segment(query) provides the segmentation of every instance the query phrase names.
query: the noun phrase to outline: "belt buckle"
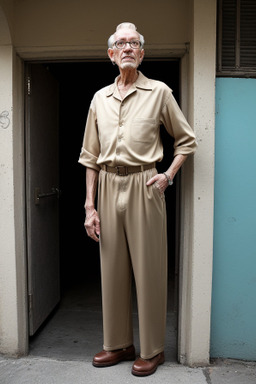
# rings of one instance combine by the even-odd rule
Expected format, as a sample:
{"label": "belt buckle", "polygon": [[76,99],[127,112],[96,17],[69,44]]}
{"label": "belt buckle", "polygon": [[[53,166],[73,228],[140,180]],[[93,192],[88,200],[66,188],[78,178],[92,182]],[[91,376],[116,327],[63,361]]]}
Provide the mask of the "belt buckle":
{"label": "belt buckle", "polygon": [[128,167],[124,166],[116,166],[117,171],[117,175],[122,176],[127,176],[128,174]]}

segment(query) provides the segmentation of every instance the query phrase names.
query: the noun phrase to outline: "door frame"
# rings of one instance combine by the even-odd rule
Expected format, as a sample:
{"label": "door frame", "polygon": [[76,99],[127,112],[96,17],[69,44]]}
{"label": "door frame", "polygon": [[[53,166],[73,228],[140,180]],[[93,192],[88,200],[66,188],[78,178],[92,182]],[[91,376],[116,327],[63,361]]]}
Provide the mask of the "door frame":
{"label": "door frame", "polygon": [[[180,217],[181,213],[180,205],[181,197],[181,176],[179,171],[176,177],[176,197],[175,228],[175,269],[174,273],[175,277],[175,282],[174,309],[179,313],[179,291],[180,287],[179,280],[180,270],[179,266],[180,252],[181,248],[179,244],[180,241],[181,221]],[[173,53],[168,57],[165,50],[162,51],[158,49],[156,50],[151,48],[150,53],[154,56],[149,57],[147,56],[148,61],[156,61],[160,62],[167,61],[177,61],[180,67],[179,72],[179,77],[178,81],[179,85],[179,91],[178,96],[180,100],[180,104],[182,103],[181,96],[185,89],[184,85],[182,93],[181,86],[182,83],[181,78],[181,70],[186,67],[181,65],[183,59],[188,52],[187,47],[184,46]],[[51,64],[56,61],[50,60],[45,60],[41,59],[31,61],[30,59],[23,62],[24,68],[24,90],[25,88],[24,98],[29,97],[25,94],[31,90],[27,88],[33,87],[32,86],[33,79],[30,84],[30,77],[28,71],[28,67],[35,64],[36,65],[40,63],[45,64]],[[109,58],[96,57],[83,60],[83,62],[95,62],[99,61],[109,63]],[[80,60],[58,60],[58,63],[70,63],[81,62]],[[25,115],[25,124],[28,124],[29,117]],[[24,103],[24,114],[26,111],[26,103]],[[26,146],[26,134],[24,137],[25,148]],[[29,327],[29,315],[26,327]],[[29,350],[29,335],[28,338],[28,343],[27,350]],[[187,105],[186,104],[183,99],[183,105]],[[31,304],[29,299],[28,306]],[[29,83],[26,82],[29,77]],[[26,244],[26,253],[28,252]],[[28,259],[28,253],[25,257]],[[182,108],[185,115],[184,107]],[[24,129],[26,132],[26,125]],[[178,332],[177,334],[177,341],[178,339]],[[29,297],[29,291],[28,293],[28,299]],[[28,265],[28,260],[26,262]]]}
{"label": "door frame", "polygon": [[[178,301],[178,325],[177,348],[177,361],[184,364],[189,364],[186,353],[182,352],[187,349],[187,343],[189,328],[187,322],[189,318],[187,304],[188,306],[188,300],[187,293],[190,288],[189,287],[188,281],[191,270],[187,262],[190,257],[190,252],[191,246],[188,231],[185,230],[185,224],[192,208],[193,203],[188,195],[184,191],[189,189],[190,191],[192,182],[191,177],[186,176],[186,173],[193,169],[194,165],[193,157],[185,163],[180,173],[179,182],[180,195],[179,198],[180,208],[179,215],[176,216],[178,229],[177,228],[178,235],[180,238],[180,245],[177,249],[176,259],[179,259],[178,268],[178,282],[179,286],[178,291],[179,296]],[[183,113],[189,119],[189,101],[188,103],[190,85],[189,84],[189,51],[187,45],[172,51],[171,55],[167,55],[166,49],[157,49],[151,48],[150,52],[150,59],[160,61],[173,58],[180,60],[180,102]],[[92,61],[104,60],[99,52],[96,57],[90,57],[86,59]],[[33,61],[34,62],[50,63],[54,61],[41,59]],[[27,335],[27,351],[29,351],[29,335]],[[29,319],[26,319],[27,322],[26,327],[27,329]],[[66,60],[59,61],[65,62]],[[73,60],[77,61],[81,60]]]}
{"label": "door frame", "polygon": [[[187,364],[187,360],[183,351],[186,347],[188,327],[185,319],[187,319],[187,310],[186,306],[188,302],[186,293],[189,288],[187,281],[189,273],[190,272],[185,259],[189,257],[190,244],[186,244],[188,235],[184,227],[187,220],[185,216],[189,215],[191,201],[188,204],[188,196],[182,191],[190,188],[191,180],[187,179],[184,165],[177,178],[177,199],[178,205],[176,215],[176,240],[179,244],[176,244],[175,265],[178,276],[178,301],[177,305],[178,313],[177,351],[177,359],[179,363]],[[166,48],[161,49],[152,46],[147,54],[147,59],[161,61],[175,59],[180,61],[180,93],[179,91],[181,109],[189,121],[189,109],[188,105],[189,89],[189,46],[186,44],[171,50]],[[107,61],[106,57],[102,57],[103,50],[99,50],[93,52],[93,57],[88,51],[86,57],[82,61]],[[24,66],[30,63],[53,63],[54,59],[46,60],[42,57],[32,61],[28,60],[24,61]],[[57,62],[78,62],[82,60],[74,60],[62,59]],[[193,168],[193,158],[186,161],[189,164],[188,168]],[[29,351],[29,335],[27,335],[27,351]],[[30,318],[26,318],[26,328],[28,328]],[[187,206],[187,212],[181,207]],[[27,85],[25,84],[25,92]],[[26,80],[24,75],[25,82]]]}

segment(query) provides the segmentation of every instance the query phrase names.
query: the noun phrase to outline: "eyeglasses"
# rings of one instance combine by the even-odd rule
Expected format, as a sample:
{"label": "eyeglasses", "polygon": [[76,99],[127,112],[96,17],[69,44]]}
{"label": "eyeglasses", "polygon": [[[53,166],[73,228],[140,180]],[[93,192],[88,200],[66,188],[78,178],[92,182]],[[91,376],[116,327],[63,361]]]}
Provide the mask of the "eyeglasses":
{"label": "eyeglasses", "polygon": [[132,49],[139,49],[141,46],[141,42],[139,40],[127,41],[128,42],[121,40],[115,41],[113,45],[118,49],[124,49],[126,46],[126,44],[129,44]]}

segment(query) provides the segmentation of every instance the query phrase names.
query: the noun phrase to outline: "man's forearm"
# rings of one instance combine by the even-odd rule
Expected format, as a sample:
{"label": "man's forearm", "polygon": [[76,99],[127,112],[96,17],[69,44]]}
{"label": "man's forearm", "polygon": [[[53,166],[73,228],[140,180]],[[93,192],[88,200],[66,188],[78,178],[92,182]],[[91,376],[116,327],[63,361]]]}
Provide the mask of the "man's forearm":
{"label": "man's forearm", "polygon": [[180,168],[187,158],[187,155],[179,155],[175,156],[173,161],[171,165],[165,173],[169,176],[171,180],[173,180],[176,174]]}
{"label": "man's forearm", "polygon": [[86,168],[86,199],[85,204],[86,216],[84,225],[87,233],[89,237],[90,237],[97,242],[99,242],[100,230],[100,221],[98,213],[95,209],[95,198],[97,189],[98,179],[98,171],[91,168]]}
{"label": "man's forearm", "polygon": [[94,209],[95,203],[95,198],[97,189],[98,179],[98,171],[95,170],[91,168],[87,168],[86,171],[86,194],[85,209],[87,210]]}

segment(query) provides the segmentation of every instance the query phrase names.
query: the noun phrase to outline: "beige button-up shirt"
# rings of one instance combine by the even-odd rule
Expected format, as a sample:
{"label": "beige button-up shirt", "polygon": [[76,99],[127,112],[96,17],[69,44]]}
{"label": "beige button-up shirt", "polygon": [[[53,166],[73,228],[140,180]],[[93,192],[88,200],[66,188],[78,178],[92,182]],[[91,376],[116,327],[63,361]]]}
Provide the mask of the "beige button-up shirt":
{"label": "beige button-up shirt", "polygon": [[197,146],[194,133],[186,120],[172,94],[172,90],[162,82],[148,79],[140,71],[138,79],[130,88],[124,99],[121,99],[117,85],[117,77],[115,83],[96,92],[90,105],[79,162],[85,166],[100,171],[102,163],[114,167],[118,165],[135,166],[161,161],[163,157],[163,148],[160,136],[160,125],[163,124],[168,132],[174,139],[174,156],[179,154],[188,155],[194,153]]}

